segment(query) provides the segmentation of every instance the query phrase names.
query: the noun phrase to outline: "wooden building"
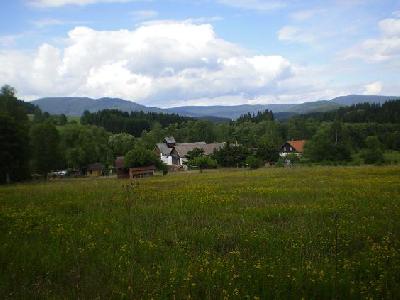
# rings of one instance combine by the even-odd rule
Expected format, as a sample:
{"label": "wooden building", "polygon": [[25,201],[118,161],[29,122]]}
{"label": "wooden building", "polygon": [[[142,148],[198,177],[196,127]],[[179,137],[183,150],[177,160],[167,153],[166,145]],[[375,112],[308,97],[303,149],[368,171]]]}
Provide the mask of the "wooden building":
{"label": "wooden building", "polygon": [[129,178],[133,179],[134,178],[141,178],[153,176],[156,170],[156,167],[154,166],[150,166],[146,167],[141,167],[133,168],[129,168]]}
{"label": "wooden building", "polygon": [[129,178],[129,168],[126,168],[124,162],[124,157],[122,156],[119,157],[118,156],[115,162],[115,166],[117,175],[117,178],[123,179],[124,178]]}
{"label": "wooden building", "polygon": [[103,164],[99,163],[95,163],[88,165],[86,171],[86,175],[90,177],[98,177],[103,175],[105,169]]}

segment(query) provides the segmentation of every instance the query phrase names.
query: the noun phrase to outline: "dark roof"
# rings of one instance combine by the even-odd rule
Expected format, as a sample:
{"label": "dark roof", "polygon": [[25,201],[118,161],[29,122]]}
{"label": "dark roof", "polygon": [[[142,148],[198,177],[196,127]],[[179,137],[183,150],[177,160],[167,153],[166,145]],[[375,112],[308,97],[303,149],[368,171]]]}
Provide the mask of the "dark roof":
{"label": "dark roof", "polygon": [[166,156],[170,155],[170,154],[173,149],[174,148],[170,148],[166,145],[168,144],[162,143],[157,143],[157,145],[156,145],[162,155]]}
{"label": "dark roof", "polygon": [[185,157],[189,151],[191,151],[195,149],[196,148],[203,149],[205,155],[209,155],[213,153],[214,151],[219,149],[223,147],[225,143],[212,143],[208,144],[204,142],[199,142],[195,143],[180,143],[176,144],[175,148],[178,153],[180,157]]}
{"label": "dark roof", "polygon": [[100,163],[94,163],[87,166],[87,168],[88,171],[93,171],[100,170],[100,171],[104,169],[104,165]]}
{"label": "dark roof", "polygon": [[166,137],[164,138],[164,142],[168,144],[175,144],[176,142],[173,136],[169,136],[171,137]]}
{"label": "dark roof", "polygon": [[124,159],[124,157],[122,156],[118,157],[117,158],[115,161],[115,166],[117,169],[121,169],[125,168]]}

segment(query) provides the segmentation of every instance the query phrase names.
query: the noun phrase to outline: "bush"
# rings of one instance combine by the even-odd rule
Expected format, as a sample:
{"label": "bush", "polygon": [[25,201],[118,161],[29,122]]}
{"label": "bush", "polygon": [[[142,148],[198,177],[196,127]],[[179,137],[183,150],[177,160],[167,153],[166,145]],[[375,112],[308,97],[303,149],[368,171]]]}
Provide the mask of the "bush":
{"label": "bush", "polygon": [[365,163],[368,164],[380,164],[384,162],[383,147],[379,140],[376,136],[370,136],[365,139],[366,148],[361,153],[362,158],[363,158]]}
{"label": "bush", "polygon": [[247,164],[250,169],[256,169],[262,166],[263,162],[261,159],[255,156],[248,156],[246,159],[246,166]]}
{"label": "bush", "polygon": [[188,166],[191,167],[196,167],[200,169],[201,172],[204,169],[213,169],[217,168],[217,162],[213,159],[207,156],[198,156],[189,161],[188,162]]}
{"label": "bush", "polygon": [[142,167],[153,166],[157,167],[157,169],[165,171],[165,167],[156,153],[150,150],[146,149],[142,147],[137,147],[132,150],[128,152],[125,156],[124,161],[125,159],[125,167],[129,168]]}

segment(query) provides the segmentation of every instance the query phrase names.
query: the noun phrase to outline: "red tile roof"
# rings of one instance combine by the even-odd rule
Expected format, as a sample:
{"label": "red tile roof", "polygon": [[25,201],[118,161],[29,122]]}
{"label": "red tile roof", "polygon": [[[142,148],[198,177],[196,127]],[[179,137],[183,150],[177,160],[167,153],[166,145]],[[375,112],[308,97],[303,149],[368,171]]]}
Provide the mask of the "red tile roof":
{"label": "red tile roof", "polygon": [[288,141],[288,142],[297,152],[302,153],[303,153],[304,149],[304,147],[306,140],[296,140],[294,141]]}

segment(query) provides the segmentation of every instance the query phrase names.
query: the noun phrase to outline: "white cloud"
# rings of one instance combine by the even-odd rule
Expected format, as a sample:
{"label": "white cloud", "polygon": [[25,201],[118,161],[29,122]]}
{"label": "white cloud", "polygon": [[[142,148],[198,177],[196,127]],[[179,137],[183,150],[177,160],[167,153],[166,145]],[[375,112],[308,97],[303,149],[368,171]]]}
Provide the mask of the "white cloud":
{"label": "white cloud", "polygon": [[250,99],[255,99],[259,96],[275,92],[282,81],[293,76],[293,66],[288,60],[280,56],[254,55],[238,46],[217,37],[211,25],[169,21],[144,24],[133,30],[97,31],[87,27],[77,27],[69,32],[65,48],[57,48],[46,43],[33,53],[29,54],[18,52],[0,52],[0,65],[4,66],[0,71],[0,84],[7,83],[15,86],[21,95],[54,96],[85,96],[96,97],[111,96],[134,100],[146,104],[168,106],[174,101],[191,101],[192,99],[225,97],[229,95],[244,95]]}
{"label": "white cloud", "polygon": [[278,39],[282,41],[295,42],[308,43],[313,42],[315,38],[314,37],[313,35],[297,27],[293,26],[283,26],[278,32]]}
{"label": "white cloud", "polygon": [[32,21],[32,24],[39,29],[52,26],[69,25],[78,25],[89,24],[89,22],[85,21],[71,21],[58,19],[52,18],[43,18],[45,19],[40,19]]}
{"label": "white cloud", "polygon": [[379,62],[392,60],[396,59],[397,61],[400,57],[400,19],[389,18],[382,20],[378,23],[381,33],[380,37],[372,39],[367,39],[360,43],[347,50],[342,53],[342,57],[346,59],[353,58],[360,58],[372,62]]}
{"label": "white cloud", "polygon": [[296,21],[304,21],[312,18],[318,14],[319,14],[325,11],[326,10],[320,9],[306,9],[308,10],[303,10],[297,11],[291,14],[290,15],[291,18]]}
{"label": "white cloud", "polygon": [[365,85],[365,89],[363,94],[366,95],[379,95],[381,92],[383,88],[383,84],[379,81],[378,81]]}
{"label": "white cloud", "polygon": [[245,9],[261,11],[267,11],[279,9],[284,7],[287,5],[287,1],[277,0],[218,0],[219,3],[230,6],[238,8]]}
{"label": "white cloud", "polygon": [[39,7],[59,7],[67,5],[77,5],[81,6],[98,3],[122,3],[134,1],[138,1],[136,0],[28,0],[28,3],[34,6]]}
{"label": "white cloud", "polygon": [[158,12],[153,10],[137,10],[139,11],[134,11],[129,14],[134,18],[135,21],[141,21],[151,19],[158,17]]}

